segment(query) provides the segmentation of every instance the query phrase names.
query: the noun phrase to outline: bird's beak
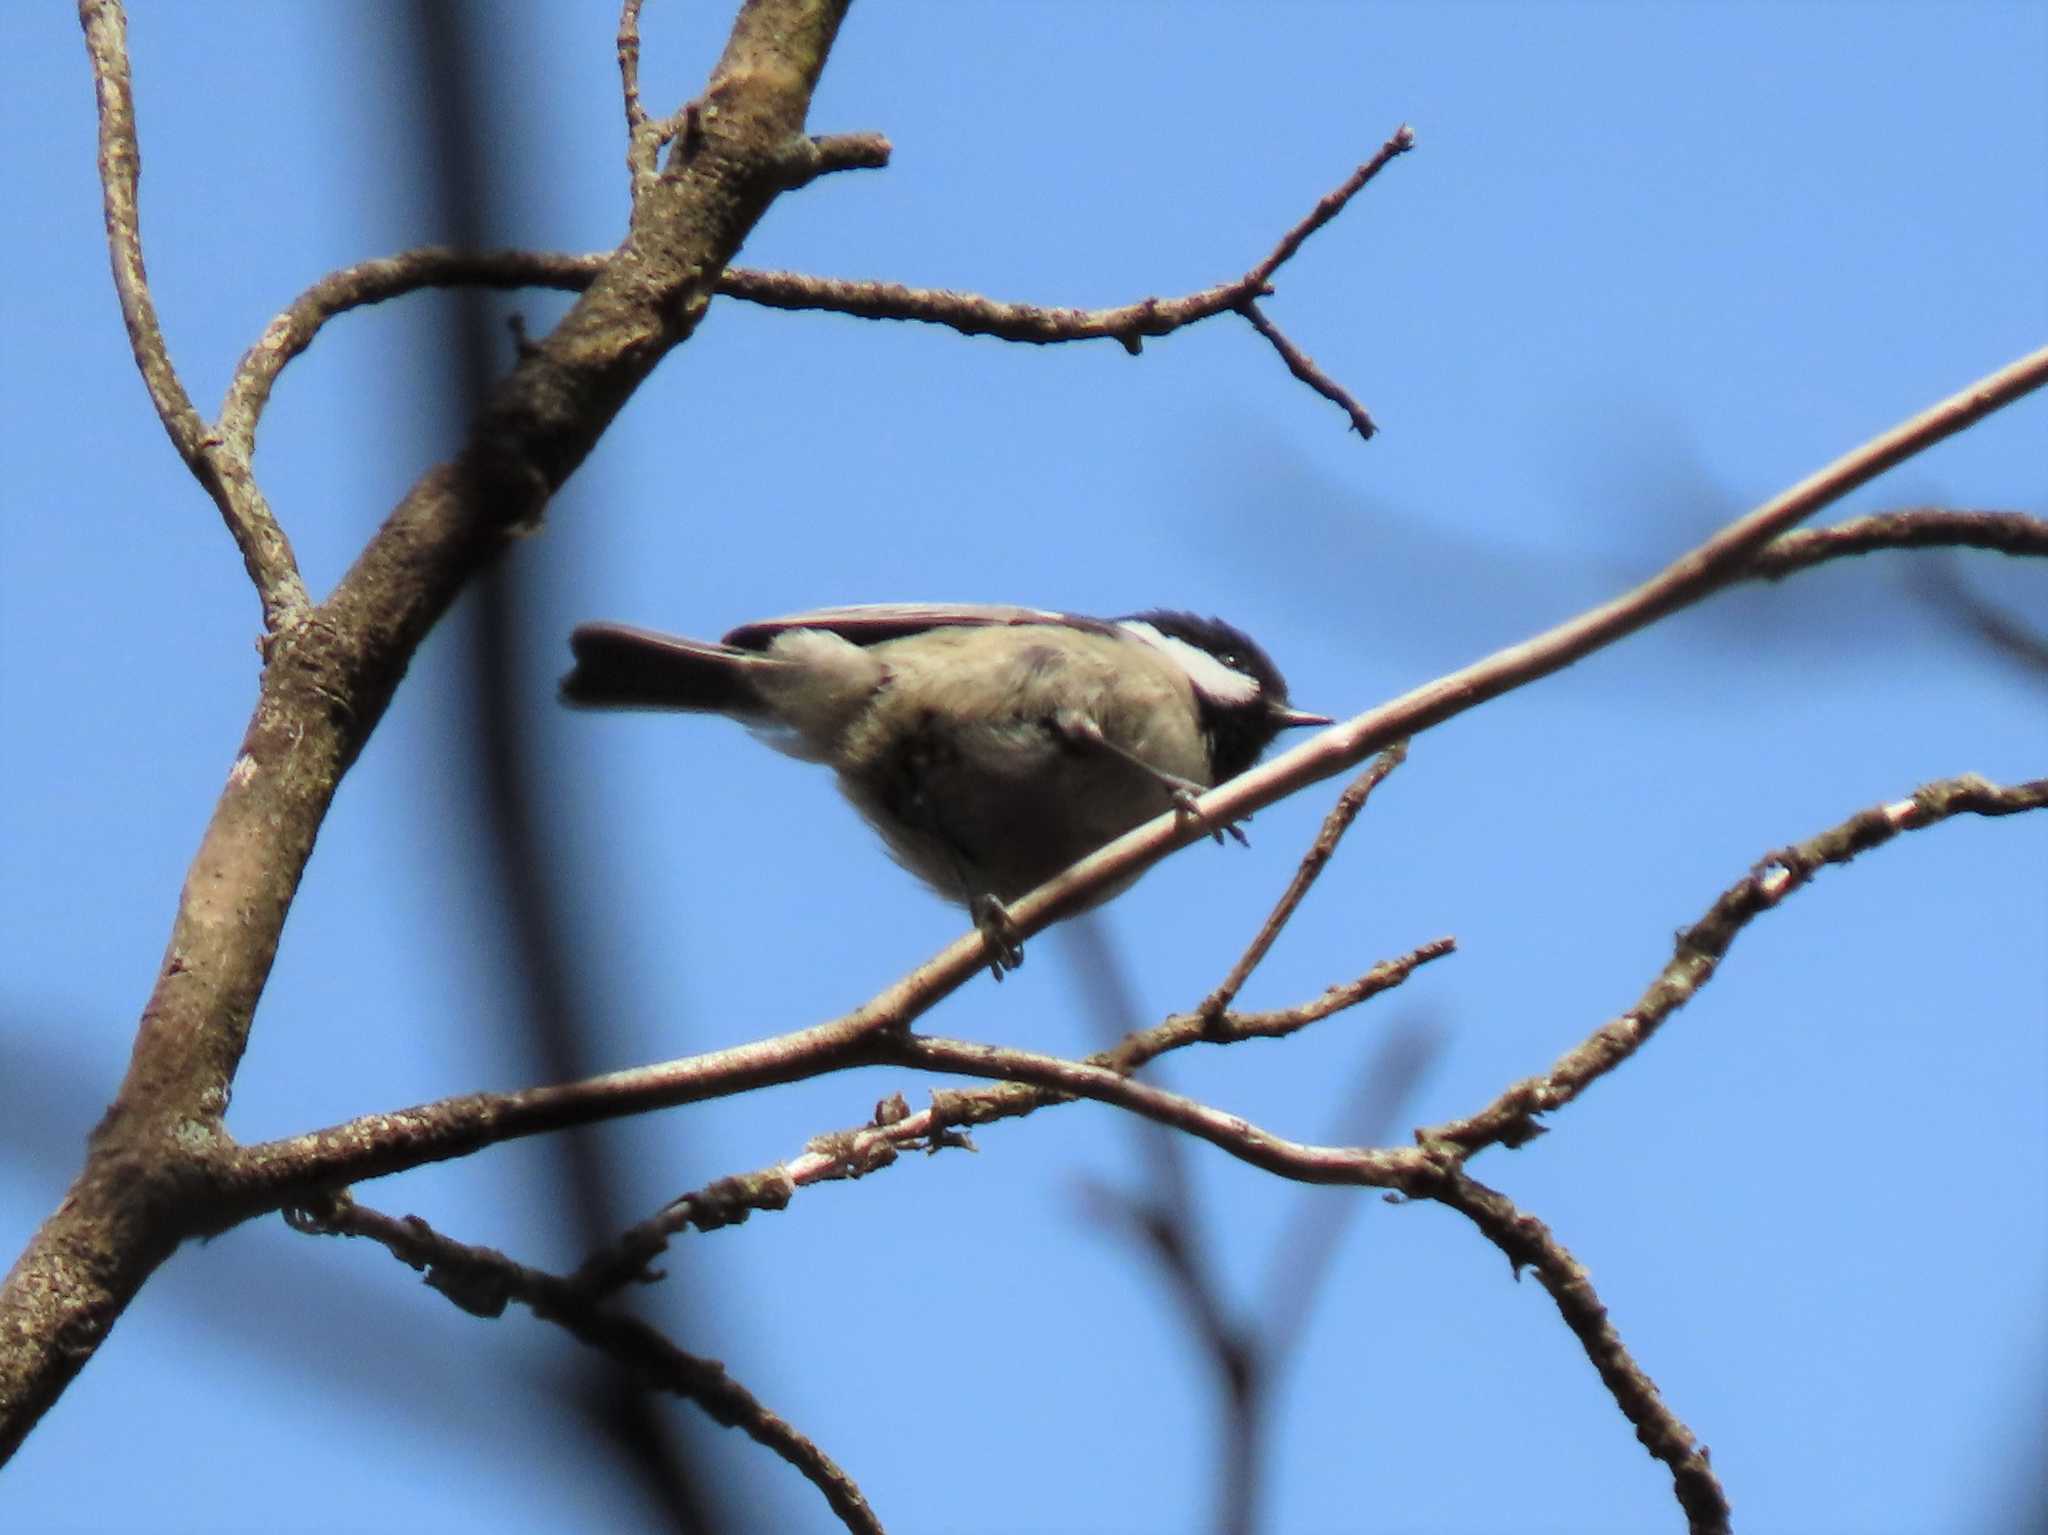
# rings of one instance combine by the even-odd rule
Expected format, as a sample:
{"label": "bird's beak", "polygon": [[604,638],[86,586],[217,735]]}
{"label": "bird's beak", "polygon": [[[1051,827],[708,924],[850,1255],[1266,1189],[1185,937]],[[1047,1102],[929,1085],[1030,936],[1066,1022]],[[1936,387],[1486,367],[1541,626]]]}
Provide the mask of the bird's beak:
{"label": "bird's beak", "polygon": [[1332,717],[1309,713],[1288,708],[1271,710],[1270,716],[1278,728],[1286,728],[1330,725],[1335,722]]}

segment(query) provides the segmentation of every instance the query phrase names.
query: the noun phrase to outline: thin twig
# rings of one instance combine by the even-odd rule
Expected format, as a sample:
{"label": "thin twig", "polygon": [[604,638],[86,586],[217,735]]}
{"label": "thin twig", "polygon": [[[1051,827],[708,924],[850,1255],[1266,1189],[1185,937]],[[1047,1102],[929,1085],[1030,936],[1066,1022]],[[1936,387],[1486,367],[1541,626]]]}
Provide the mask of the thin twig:
{"label": "thin twig", "polygon": [[161,330],[142,257],[139,202],[140,157],[127,55],[124,12],[116,0],[80,0],[79,9],[96,86],[99,127],[99,167],[112,273],[134,359],[160,420],[179,455],[216,505],[239,550],[262,607],[266,630],[273,635],[308,611],[310,603],[289,542],[251,474],[246,456],[223,444],[201,418],[178,377]]}
{"label": "thin twig", "polygon": [[882,1527],[853,1480],[805,1435],[767,1408],[717,1362],[687,1353],[645,1321],[599,1306],[588,1293],[564,1278],[524,1265],[493,1249],[461,1243],[439,1233],[417,1217],[396,1218],[360,1205],[344,1193],[286,1214],[293,1228],[306,1233],[366,1238],[380,1243],[398,1259],[423,1274],[425,1282],[472,1315],[494,1320],[514,1300],[632,1372],[649,1386],[689,1400],[722,1426],[737,1428],[782,1458],[815,1486],[848,1530],[882,1535]]}
{"label": "thin twig", "polygon": [[1406,759],[1407,743],[1402,740],[1379,754],[1369,768],[1342,792],[1304,856],[1288,886],[1248,946],[1221,983],[1195,1010],[1203,1016],[1219,1015],[1230,1006],[1319,877],[1374,789]]}
{"label": "thin twig", "polygon": [[640,131],[647,119],[641,100],[639,77],[640,41],[639,22],[642,0],[624,0],[616,40],[624,109],[629,142],[628,160],[630,169],[638,173],[640,167],[635,158]]}
{"label": "thin twig", "polygon": [[1829,864],[1842,864],[1908,830],[1921,829],[1962,813],[1996,817],[2048,807],[2048,778],[2002,787],[1971,774],[1927,784],[1908,799],[1863,811],[1819,835],[1767,856],[1751,873],[1724,892],[1705,916],[1678,935],[1675,954],[1631,1009],[1602,1026],[1557,1061],[1546,1075],[1517,1082],[1479,1113],[1416,1133],[1420,1143],[1450,1147],[1461,1160],[1491,1143],[1518,1147],[1543,1131],[1536,1118],[1568,1103],[1627,1059],[1710,980],[1737,935],[1760,913],[1775,906]]}
{"label": "thin twig", "polygon": [[1343,410],[1362,439],[1370,439],[1377,431],[1377,426],[1363,405],[1324,371],[1268,318],[1253,299],[1248,298],[1238,306],[1238,311],[1277,352],[1293,376]]}
{"label": "thin twig", "polygon": [[1671,1469],[1675,1496],[1687,1514],[1691,1535],[1726,1535],[1731,1525],[1727,1497],[1711,1467],[1707,1449],[1665,1403],[1654,1381],[1634,1360],[1615,1329],[1586,1269],[1540,1220],[1521,1211],[1509,1198],[1457,1170],[1450,1172],[1425,1196],[1467,1216],[1506,1256],[1517,1274],[1525,1267],[1534,1270],[1605,1385],[1649,1453]]}
{"label": "thin twig", "polygon": [[1349,201],[1384,169],[1394,158],[1415,148],[1415,136],[1412,127],[1403,123],[1369,160],[1358,167],[1344,183],[1323,197],[1305,218],[1287,232],[1269,255],[1246,276],[1247,292],[1261,297],[1275,272],[1295,255],[1305,242],[1340,213]]}

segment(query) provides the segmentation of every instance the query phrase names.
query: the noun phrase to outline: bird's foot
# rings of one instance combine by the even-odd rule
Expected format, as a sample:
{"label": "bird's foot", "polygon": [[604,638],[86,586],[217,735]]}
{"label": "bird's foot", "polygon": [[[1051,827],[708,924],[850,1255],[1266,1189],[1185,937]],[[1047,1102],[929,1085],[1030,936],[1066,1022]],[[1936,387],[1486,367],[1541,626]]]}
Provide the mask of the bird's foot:
{"label": "bird's foot", "polygon": [[980,894],[969,901],[970,915],[985,944],[991,972],[999,983],[1007,972],[1022,966],[1024,954],[1015,924],[1003,903],[992,894]]}

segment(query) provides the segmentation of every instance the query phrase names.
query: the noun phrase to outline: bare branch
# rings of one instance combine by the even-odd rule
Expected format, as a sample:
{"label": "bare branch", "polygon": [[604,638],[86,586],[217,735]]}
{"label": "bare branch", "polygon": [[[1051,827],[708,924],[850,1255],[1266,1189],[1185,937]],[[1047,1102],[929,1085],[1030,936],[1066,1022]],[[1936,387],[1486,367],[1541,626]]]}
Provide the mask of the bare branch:
{"label": "bare branch", "polygon": [[253,454],[255,429],[282,368],[306,350],[328,321],[348,311],[433,287],[549,288],[578,293],[588,288],[611,258],[611,252],[584,255],[511,249],[475,252],[423,247],[347,267],[321,278],[274,318],[237,366],[220,413],[220,435],[241,455]]}
{"label": "bare branch", "polygon": [[253,478],[246,457],[223,444],[207,427],[180,382],[161,330],[143,261],[139,220],[140,157],[126,47],[125,15],[117,0],[80,0],[79,11],[95,81],[99,121],[99,167],[113,278],[137,367],[172,444],[220,511],[261,602],[266,630],[273,633],[305,612],[310,603],[289,542]]}
{"label": "bare branch", "polygon": [[462,1310],[493,1320],[514,1300],[626,1368],[648,1386],[690,1400],[722,1426],[739,1429],[786,1461],[816,1487],[848,1530],[882,1535],[882,1527],[853,1480],[808,1438],[762,1404],[718,1362],[687,1353],[645,1321],[599,1306],[587,1292],[561,1277],[522,1264],[493,1249],[461,1243],[439,1234],[418,1217],[395,1218],[356,1203],[349,1195],[339,1193],[312,1207],[286,1212],[287,1222],[303,1233],[367,1238],[379,1243]]}
{"label": "bare branch", "polygon": [[1286,890],[1227,976],[1196,1010],[1202,1016],[1216,1016],[1228,1008],[1315,883],[1374,789],[1406,759],[1407,742],[1397,742],[1379,755],[1365,773],[1344,790],[1326,818]]}
{"label": "bare branch", "polygon": [[[601,1293],[645,1276],[646,1266],[665,1249],[669,1237],[687,1228],[708,1231],[744,1221],[755,1210],[782,1210],[798,1188],[821,1182],[860,1178],[894,1162],[900,1150],[972,1145],[949,1127],[988,1124],[1069,1100],[1064,1096],[1014,1084],[934,1095],[931,1108],[913,1114],[899,1095],[883,1102],[869,1124],[813,1138],[801,1157],[749,1174],[723,1178],[704,1189],[675,1200],[605,1250],[592,1255],[578,1271],[577,1281]],[[1364,977],[1303,1008],[1280,1013],[1229,1015],[1215,1023],[1200,1013],[1177,1015],[1088,1058],[1089,1064],[1127,1075],[1169,1052],[1198,1043],[1281,1036],[1339,1009],[1335,1006],[1303,1016],[1341,993],[1347,1006],[1402,984],[1418,967],[1453,951],[1451,940],[1440,939],[1376,967]]]}
{"label": "bare branch", "polygon": [[1122,1108],[1208,1142],[1251,1165],[1303,1183],[1365,1185],[1414,1193],[1429,1178],[1428,1155],[1411,1148],[1391,1149],[1312,1145],[1280,1137],[1237,1116],[1108,1068],[1016,1048],[924,1035],[907,1035],[878,1042],[891,1064],[1021,1084],[1065,1097],[1084,1098]]}
{"label": "bare branch", "polygon": [[1362,439],[1370,439],[1378,429],[1370,415],[1360,402],[1320,368],[1267,317],[1254,300],[1247,298],[1238,308],[1238,312],[1272,345],[1294,376],[1344,411]]}
{"label": "bare branch", "polygon": [[[312,1200],[333,1187],[444,1160],[507,1140],[872,1065],[925,1065],[904,1055],[892,1019],[918,1014],[901,983],[880,1000],[830,1023],[738,1047],[565,1084],[506,1094],[475,1094],[363,1118],[308,1134],[234,1149],[219,1158],[213,1172],[227,1207],[213,1213],[223,1226],[269,1209]],[[1402,982],[1416,967],[1453,950],[1445,938],[1381,966],[1303,1006],[1274,1012],[1226,1015],[1220,1021],[1182,1014],[1096,1058],[1110,1074],[1131,1071],[1164,1051],[1196,1042],[1283,1037]],[[847,1175],[848,1149],[835,1143],[754,1184],[768,1196],[761,1209],[787,1202],[780,1187]],[[979,1122],[1029,1111],[1038,1103],[934,1122],[890,1122],[884,1139],[895,1144],[931,1137],[947,1123]]]}
{"label": "bare branch", "polygon": [[[718,293],[768,307],[940,324],[965,334],[1042,344],[1113,337],[1135,353],[1140,341],[1245,305],[1265,292],[1272,273],[1396,155],[1413,146],[1413,136],[1405,127],[1284,237],[1274,251],[1242,278],[1178,299],[1150,299],[1110,309],[1082,310],[1007,303],[963,292],[730,267],[718,278]],[[603,270],[610,254],[577,255],[521,250],[470,252],[428,247],[358,264],[319,280],[276,318],[239,366],[222,411],[222,431],[244,456],[251,452],[254,428],[279,371],[311,343],[324,322],[351,309],[435,286],[547,287],[580,292]],[[781,150],[782,171],[790,186],[833,171],[886,165],[891,147],[878,133],[790,139]],[[631,145],[627,156],[638,188],[655,177],[655,151],[673,125],[647,119],[638,97],[638,0],[627,0],[621,15],[619,46]],[[1371,435],[1370,416],[1254,310],[1246,314],[1304,380],[1347,410],[1363,434]],[[693,104],[684,116],[701,137],[701,116]]]}
{"label": "bare branch", "polygon": [[[1413,146],[1413,133],[1403,126],[1341,186],[1323,199],[1261,262],[1239,278],[1175,299],[1151,298],[1111,308],[1089,310],[1011,303],[968,292],[911,288],[899,284],[810,277],[787,272],[732,270],[721,284],[721,293],[771,307],[787,309],[821,309],[867,319],[910,321],[942,325],[968,335],[984,335],[1027,344],[1053,344],[1094,339],[1114,339],[1135,355],[1146,338],[1160,336],[1226,311],[1237,311],[1269,292],[1272,275],[1390,161]],[[1345,408],[1361,431],[1370,436],[1371,422],[1366,412],[1266,323],[1261,327],[1299,376]]]}
{"label": "bare branch", "polygon": [[1478,1114],[1416,1133],[1421,1144],[1451,1147],[1461,1160],[1490,1144],[1518,1147],[1543,1131],[1535,1117],[1563,1106],[1627,1059],[1710,980],[1737,935],[1758,914],[1773,907],[1829,864],[1842,864],[1906,831],[1924,828],[1964,812],[1991,818],[2048,807],[2048,778],[2002,788],[1972,774],[1928,784],[1908,799],[1863,811],[1815,837],[1767,856],[1750,874],[1727,890],[1701,920],[1678,935],[1675,954],[1632,1009],[1603,1025],[1541,1076],[1517,1082]]}
{"label": "bare branch", "polygon": [[[275,956],[279,935],[335,791],[382,716],[419,643],[469,579],[539,516],[649,372],[695,328],[738,246],[780,192],[776,151],[804,132],[811,99],[845,9],[845,0],[748,0],[707,85],[702,143],[686,175],[665,175],[637,201],[628,240],[559,325],[496,384],[457,458],[423,473],[318,609],[294,608],[296,583],[255,538],[253,564],[276,620],[252,717],[182,889],[164,959],[139,1021],[128,1070],[77,1177],[0,1285],[0,1460],[10,1454],[91,1356],[147,1278],[181,1241],[218,1218],[211,1173],[234,1162],[221,1120]],[[147,367],[162,357],[151,314],[135,304],[140,267],[133,228],[134,146],[118,5],[112,0],[80,0],[99,91],[117,277]]]}
{"label": "bare branch", "polygon": [[1965,547],[1998,552],[2014,556],[2048,557],[2048,519],[2014,511],[1984,511],[1923,508],[1852,518],[1834,526],[1784,534],[1756,553],[1747,575],[1773,581],[1829,560],[1884,550]]}
{"label": "bare branch", "polygon": [[1403,123],[1370,159],[1359,166],[1343,184],[1322,198],[1306,217],[1286,233],[1269,255],[1246,276],[1247,291],[1253,296],[1261,296],[1276,271],[1294,256],[1308,239],[1337,216],[1354,196],[1397,156],[1414,148],[1415,136],[1411,127]]}
{"label": "bare branch", "polygon": [[883,134],[868,132],[824,135],[792,140],[785,155],[784,170],[790,188],[803,185],[820,176],[853,170],[886,168],[893,150],[889,141]]}
{"label": "bare branch", "polygon": [[[1204,796],[1200,824],[1169,814],[1113,842],[1012,906],[1021,937],[1036,933],[1096,891],[1201,835],[1200,825],[1237,820],[1303,785],[1342,771],[1371,751],[1560,668],[1743,575],[1757,550],[1792,521],[2048,380],[2048,349],[2043,349],[1865,445],[1728,527],[1639,588],[1549,631],[1322,733],[1314,740]],[[831,1023],[735,1051],[523,1094],[484,1095],[365,1120],[249,1151],[236,1161],[236,1180],[258,1209],[322,1183],[356,1180],[460,1154],[493,1141],[738,1090],[745,1085],[874,1062],[872,1033],[903,1027],[982,967],[982,939],[969,933],[865,1006]],[[1268,1146],[1250,1160],[1311,1181],[1331,1181],[1328,1159],[1311,1154],[1290,1165],[1289,1154]],[[1195,1117],[1165,1120],[1207,1137],[1229,1131]],[[1092,1095],[1042,1076],[1012,1079]],[[901,1059],[891,1047],[880,1059]]]}
{"label": "bare branch", "polygon": [[[1329,729],[1200,797],[1199,820],[1170,813],[1122,836],[1009,907],[1018,939],[1028,938],[1175,850],[1204,836],[1203,827],[1235,822],[1309,784],[1343,773],[1378,750],[1550,674],[1743,577],[1758,551],[1787,528],[1904,460],[2048,383],[2048,346],[1965,388],[1847,454],[1726,527],[1639,586],[1526,641],[1502,650]],[[936,963],[967,966],[982,948],[977,934],[947,950]]]}
{"label": "bare branch", "polygon": [[[2048,381],[2048,349],[2043,349],[1866,444],[1726,528],[1648,582],[1600,607],[1353,719],[1202,797],[1202,822],[1168,814],[1118,839],[1011,906],[1020,936],[1029,937],[1114,882],[1203,835],[1201,826],[1234,821],[1302,786],[1343,771],[1374,750],[1548,674],[1743,576],[1758,549],[1788,525],[1897,462]],[[754,1046],[570,1086],[460,1100],[361,1121],[250,1151],[236,1171],[258,1208],[293,1195],[275,1185],[352,1181],[460,1154],[497,1140],[737,1090],[758,1070],[774,1081],[875,1061],[864,1045],[872,1031],[902,1028],[983,966],[983,939],[971,932],[866,1005],[834,1022]],[[1315,1181],[1332,1181],[1326,1160],[1310,1155],[1290,1169],[1287,1154],[1267,1148],[1276,1157],[1271,1169]],[[1197,1117],[1165,1120],[1208,1138]],[[1088,1094],[1042,1077],[1022,1077],[1036,1085]]]}
{"label": "bare branch", "polygon": [[[623,0],[616,42],[624,111],[629,140],[629,169],[639,173],[641,168],[635,159],[640,131],[647,120],[640,93],[639,70],[640,49],[639,18],[643,0]],[[645,169],[651,174],[653,169],[651,162]]]}
{"label": "bare branch", "polygon": [[1518,1276],[1524,1266],[1534,1270],[1647,1451],[1671,1469],[1675,1495],[1687,1514],[1691,1535],[1726,1535],[1731,1526],[1727,1497],[1711,1467],[1707,1449],[1665,1403],[1655,1383],[1627,1351],[1585,1269],[1541,1221],[1519,1210],[1505,1195],[1453,1170],[1426,1196],[1467,1216],[1507,1257]]}
{"label": "bare branch", "polygon": [[[1820,836],[1773,855],[1680,939],[1680,952],[1631,1014],[1603,1027],[1543,1078],[1517,1084],[1480,1114],[1417,1134],[1417,1146],[1397,1149],[1310,1145],[1276,1136],[1242,1119],[1128,1076],[1159,1053],[1197,1039],[1279,1037],[1303,1026],[1302,1008],[1269,1014],[1227,1014],[1220,1024],[1195,1013],[1179,1016],[1083,1063],[1005,1047],[888,1031],[864,1035],[858,1064],[893,1064],[1002,1081],[1014,1087],[981,1094],[954,1094],[935,1104],[932,1120],[892,1116],[881,1127],[908,1141],[940,1124],[973,1124],[1028,1111],[1059,1098],[1085,1098],[1118,1106],[1207,1141],[1250,1164],[1301,1182],[1380,1187],[1429,1198],[1434,1182],[1488,1144],[1520,1145],[1534,1128],[1530,1116],[1561,1105],[1629,1054],[1709,977],[1742,925],[1807,882],[1821,866],[1845,861],[1898,835],[1964,813],[1998,817],[2048,807],[2048,778],[2004,788],[1972,776],[1931,783],[1910,799],[1859,814]],[[281,1176],[347,1179],[359,1164],[350,1135],[375,1146],[385,1115],[307,1137],[248,1148],[238,1156],[267,1180],[278,1203],[293,1197],[274,1182]],[[1384,988],[1426,958],[1451,951],[1445,939],[1378,969],[1360,982]],[[582,1083],[585,1091],[624,1083],[628,1078],[701,1066],[713,1056]],[[796,1181],[787,1165],[772,1183],[777,1208]],[[485,1096],[449,1104],[488,1107],[531,1095]],[[389,1158],[368,1164],[373,1174],[411,1163]],[[505,1138],[470,1129],[474,1142]],[[307,1157],[320,1152],[316,1173]]]}

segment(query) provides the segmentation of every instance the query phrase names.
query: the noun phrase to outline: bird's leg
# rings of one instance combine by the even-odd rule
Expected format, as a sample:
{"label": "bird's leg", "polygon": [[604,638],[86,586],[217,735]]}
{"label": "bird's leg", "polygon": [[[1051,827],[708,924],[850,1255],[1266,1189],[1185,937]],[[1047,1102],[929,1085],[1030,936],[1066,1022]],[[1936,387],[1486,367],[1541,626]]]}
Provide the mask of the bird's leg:
{"label": "bird's leg", "polygon": [[[1166,791],[1176,813],[1186,819],[1208,825],[1208,819],[1200,809],[1198,798],[1206,786],[1159,768],[1107,738],[1095,721],[1076,711],[1062,710],[1052,716],[1047,723],[1055,737],[1071,748],[1101,752],[1120,760],[1149,777]],[[1210,835],[1221,845],[1226,832],[1242,845],[1248,846],[1248,839],[1236,823],[1227,823],[1221,826],[1209,825]]]}
{"label": "bird's leg", "polygon": [[952,765],[955,755],[938,733],[927,730],[911,734],[896,750],[892,773],[886,776],[884,806],[895,819],[929,837],[953,875],[950,886],[934,885],[963,903],[984,943],[990,970],[997,981],[1023,964],[1024,952],[1016,926],[1003,902],[990,890],[988,881],[925,788],[941,765]]}

